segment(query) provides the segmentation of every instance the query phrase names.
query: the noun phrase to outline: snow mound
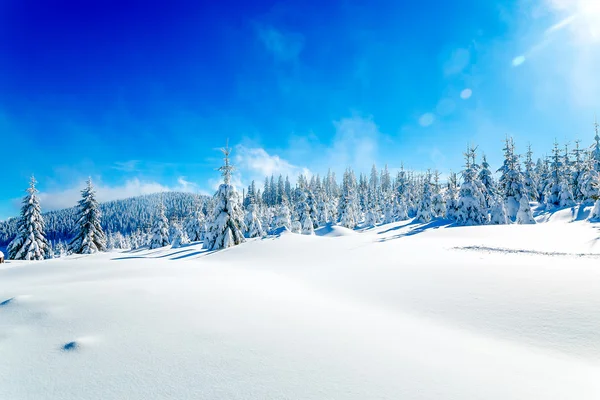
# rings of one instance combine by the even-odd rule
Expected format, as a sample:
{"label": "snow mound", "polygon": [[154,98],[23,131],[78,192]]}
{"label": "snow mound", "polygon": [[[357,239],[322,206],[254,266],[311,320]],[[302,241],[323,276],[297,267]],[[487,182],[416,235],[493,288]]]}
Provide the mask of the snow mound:
{"label": "snow mound", "polygon": [[318,236],[329,237],[335,237],[350,236],[357,235],[357,232],[354,231],[345,227],[340,226],[338,225],[328,224],[325,226],[315,230],[315,234]]}

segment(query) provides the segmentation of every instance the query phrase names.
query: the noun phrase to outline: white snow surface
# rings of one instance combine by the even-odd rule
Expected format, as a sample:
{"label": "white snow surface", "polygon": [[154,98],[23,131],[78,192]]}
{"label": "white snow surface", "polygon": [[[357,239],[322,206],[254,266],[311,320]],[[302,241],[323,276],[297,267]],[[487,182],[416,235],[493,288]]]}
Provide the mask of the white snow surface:
{"label": "white snow surface", "polygon": [[332,226],[323,236],[286,233],[274,238],[256,239],[220,252],[206,252],[199,243],[176,248],[104,253],[37,262],[11,261],[0,266],[0,399],[363,399],[600,399],[600,225],[555,214],[551,224],[450,227],[439,221],[423,225],[405,221],[351,234]]}

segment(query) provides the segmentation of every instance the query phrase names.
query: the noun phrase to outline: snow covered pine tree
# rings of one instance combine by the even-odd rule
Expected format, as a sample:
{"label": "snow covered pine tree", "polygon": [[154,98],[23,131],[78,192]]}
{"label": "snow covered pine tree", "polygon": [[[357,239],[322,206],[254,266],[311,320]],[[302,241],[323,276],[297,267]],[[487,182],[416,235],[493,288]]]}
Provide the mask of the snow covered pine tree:
{"label": "snow covered pine tree", "polygon": [[17,231],[17,235],[8,246],[9,259],[18,260],[42,260],[48,257],[49,253],[49,245],[45,237],[44,230],[44,221],[41,215],[41,210],[39,200],[37,196],[36,181],[32,175],[30,182],[30,186],[27,190],[27,194],[23,199],[20,218],[18,222]]}
{"label": "snow covered pine tree", "polygon": [[149,243],[149,249],[154,249],[170,245],[169,244],[169,226],[168,221],[165,215],[165,208],[162,197],[161,198],[158,208],[158,215],[155,221]]}
{"label": "snow covered pine tree", "polygon": [[78,204],[77,218],[78,230],[75,236],[69,244],[69,251],[74,254],[90,254],[101,251],[106,251],[106,237],[101,227],[101,216],[95,196],[95,192],[90,178],[86,181],[86,186],[82,191],[82,198]]}
{"label": "snow covered pine tree", "polygon": [[244,219],[240,201],[240,197],[234,186],[230,184],[231,174],[234,168],[229,162],[229,156],[231,151],[227,145],[225,148],[221,149],[224,155],[224,165],[219,168],[222,174],[224,183],[220,185],[214,196],[214,207],[210,222],[208,225],[205,240],[205,246],[210,250],[214,250],[223,249],[243,243],[245,241],[243,233],[245,229]]}

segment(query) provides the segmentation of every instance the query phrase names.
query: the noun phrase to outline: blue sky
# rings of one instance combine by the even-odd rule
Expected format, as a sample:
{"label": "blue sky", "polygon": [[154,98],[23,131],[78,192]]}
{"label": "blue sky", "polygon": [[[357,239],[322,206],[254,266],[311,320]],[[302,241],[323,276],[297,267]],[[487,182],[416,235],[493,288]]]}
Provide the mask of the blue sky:
{"label": "blue sky", "polygon": [[18,201],[32,172],[38,180],[45,210],[74,204],[83,181],[89,175],[96,182],[101,200],[171,189],[211,193],[218,179],[219,152],[227,137],[234,148],[238,185],[271,174],[324,173],[329,166],[341,172],[347,165],[366,172],[372,163],[397,168],[401,162],[413,169],[459,170],[467,143],[477,144],[495,167],[501,163],[501,143],[506,133],[515,137],[519,151],[530,141],[538,156],[548,151],[555,138],[563,142],[581,138],[586,145],[592,142],[594,112],[600,112],[600,76],[595,70],[600,63],[600,4],[596,0],[426,1],[218,1],[101,1],[1,0],[0,5],[0,151],[2,158],[0,201],[0,219],[16,214]]}

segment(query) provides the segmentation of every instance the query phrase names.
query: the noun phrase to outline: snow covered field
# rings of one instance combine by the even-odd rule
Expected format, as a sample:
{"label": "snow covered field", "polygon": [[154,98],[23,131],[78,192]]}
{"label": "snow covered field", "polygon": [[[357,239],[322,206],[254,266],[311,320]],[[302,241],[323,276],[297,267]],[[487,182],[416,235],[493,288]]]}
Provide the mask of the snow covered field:
{"label": "snow covered field", "polygon": [[545,224],[462,227],[448,227],[439,221],[428,225],[396,223],[356,233],[339,227],[321,228],[314,237],[285,233],[276,238],[258,239],[217,253],[208,253],[197,244],[179,248],[106,253],[36,262],[9,262],[0,266],[0,399],[385,399],[599,399],[600,393],[600,225],[582,221],[586,214],[566,210],[537,218]]}

